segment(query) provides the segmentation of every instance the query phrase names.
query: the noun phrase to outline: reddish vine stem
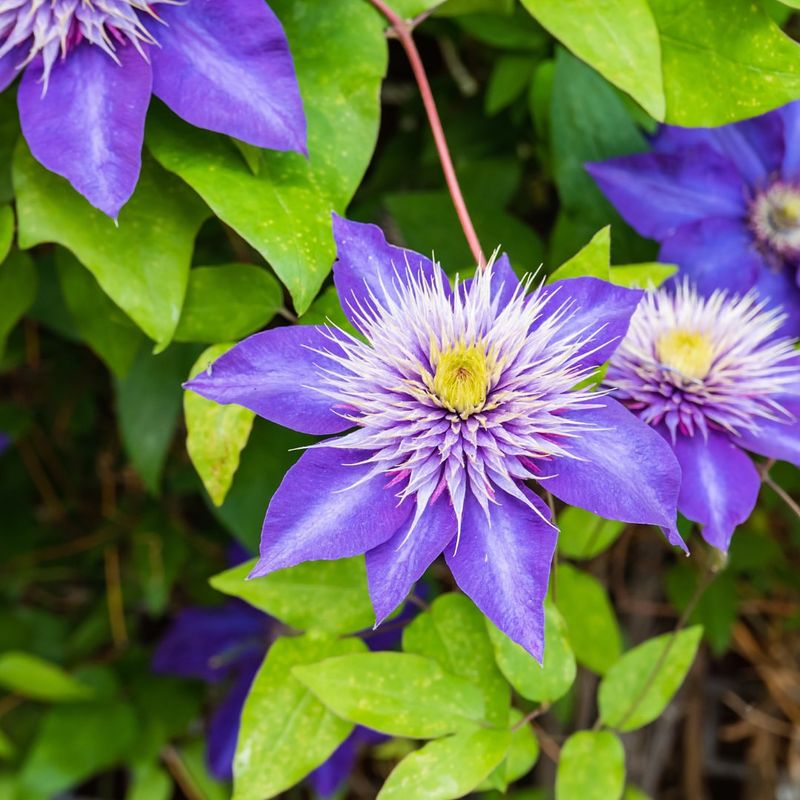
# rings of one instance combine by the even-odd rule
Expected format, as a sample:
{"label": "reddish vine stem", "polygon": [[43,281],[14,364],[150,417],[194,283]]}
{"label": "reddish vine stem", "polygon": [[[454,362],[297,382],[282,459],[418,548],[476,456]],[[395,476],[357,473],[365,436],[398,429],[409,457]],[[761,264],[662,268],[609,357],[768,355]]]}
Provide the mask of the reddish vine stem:
{"label": "reddish vine stem", "polygon": [[421,95],[435,143],[447,186],[460,224],[477,265],[481,268],[485,267],[486,261],[479,240],[467,208],[455,171],[441,121],[423,63],[413,38],[412,29],[405,20],[388,6],[384,0],[368,0],[389,21],[397,38],[405,50]]}

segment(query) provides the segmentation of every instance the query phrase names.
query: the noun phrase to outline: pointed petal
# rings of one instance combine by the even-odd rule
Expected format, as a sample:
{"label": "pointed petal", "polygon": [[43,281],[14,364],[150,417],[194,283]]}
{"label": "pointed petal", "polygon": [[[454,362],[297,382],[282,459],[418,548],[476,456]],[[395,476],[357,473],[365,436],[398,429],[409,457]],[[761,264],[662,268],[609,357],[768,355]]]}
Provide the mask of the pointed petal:
{"label": "pointed petal", "polygon": [[[503,253],[497,259],[492,267],[491,286],[492,297],[496,300],[500,309],[506,306],[512,297],[520,282],[510,263],[507,254]],[[471,277],[459,283],[460,296],[465,297],[474,281]]]}
{"label": "pointed petal", "polygon": [[674,449],[683,474],[679,503],[679,509],[686,517],[702,525],[702,535],[709,544],[723,551],[727,551],[735,527],[749,517],[756,503],[760,486],[760,478],[757,470],[750,458],[725,435],[711,431],[706,442],[700,434],[692,437],[679,436]]}
{"label": "pointed petal", "polygon": [[584,431],[578,437],[564,441],[564,445],[576,458],[558,457],[548,462],[548,470],[556,475],[542,484],[562,501],[585,509],[601,517],[626,522],[658,525],[666,529],[670,543],[685,547],[676,529],[677,501],[680,488],[680,469],[670,446],[661,436],[609,396],[598,399],[599,408],[569,413],[571,417],[598,429]]}
{"label": "pointed petal", "polygon": [[409,271],[413,274],[421,273],[430,279],[441,269],[429,259],[415,252],[388,244],[382,231],[375,225],[353,222],[333,214],[333,229],[337,250],[337,259],[333,266],[334,280],[342,307],[349,320],[357,326],[354,310],[370,307],[370,293],[380,300],[388,293],[394,296],[396,281],[405,282]]}
{"label": "pointed petal", "polygon": [[114,219],[133,192],[139,176],[145,119],[151,93],[151,67],[132,45],[117,47],[118,65],[98,47],[83,45],[75,48],[66,59],[56,64],[50,75],[46,94],[42,97],[41,62],[36,62],[26,69],[19,88],[18,101],[22,131],[34,157],[48,169],[64,177],[93,205]]}
{"label": "pointed petal", "polygon": [[310,560],[330,560],[363,554],[389,539],[405,521],[411,508],[408,502],[400,506],[392,489],[385,488],[387,477],[384,473],[365,480],[374,465],[350,466],[365,459],[364,451],[351,451],[332,448],[318,448],[307,451],[287,473],[269,505],[262,531],[259,562],[249,577],[256,577]]}
{"label": "pointed petal", "polygon": [[742,217],[746,211],[742,179],[728,160],[708,146],[701,145],[676,154],[645,153],[587,164],[586,169],[626,221],[643,236],[661,240],[672,234],[681,225],[709,216]]}
{"label": "pointed petal", "polygon": [[456,533],[456,517],[446,495],[442,495],[425,509],[409,537],[408,533],[412,518],[386,542],[367,553],[366,560],[369,589],[376,616],[376,625],[380,624],[406,597],[415,583],[423,574],[427,568],[441,553]]}
{"label": "pointed petal", "polygon": [[679,265],[680,271],[676,281],[687,275],[702,294],[710,294],[717,289],[725,289],[733,293],[743,294],[751,289],[765,265],[755,246],[753,238],[744,221],[724,218],[706,218],[680,227],[663,243],[658,260]]}
{"label": "pointed petal", "polygon": [[[557,538],[557,530],[546,523],[528,506],[503,492],[498,492],[498,505],[491,506],[491,525],[475,498],[469,493],[465,503],[461,534],[456,548],[454,541],[445,551],[446,560],[458,585],[492,621],[499,628],[541,662],[544,648],[544,600],[546,596],[551,564]],[[539,498],[523,487],[524,492],[547,519],[550,515],[549,510]]]}
{"label": "pointed petal", "polygon": [[778,402],[795,418],[791,421],[784,418],[778,421],[762,420],[758,422],[758,431],[742,431],[739,436],[732,439],[737,446],[763,456],[777,460],[786,461],[800,467],[800,397],[779,397],[773,398]]}
{"label": "pointed petal", "polygon": [[557,281],[542,290],[551,298],[547,304],[547,311],[551,314],[566,302],[569,309],[564,325],[560,328],[562,337],[582,331],[581,338],[592,337],[583,349],[586,353],[582,363],[587,366],[599,366],[613,354],[627,331],[631,317],[644,294],[642,291],[613,285],[605,281],[590,277],[582,277]]}
{"label": "pointed petal", "polygon": [[306,433],[319,435],[340,432],[353,425],[334,411],[332,399],[316,390],[323,382],[323,370],[339,370],[338,364],[316,351],[327,351],[341,356],[342,352],[335,339],[341,334],[321,326],[307,326],[300,325],[273,329],[252,335],[225,353],[208,368],[186,383],[185,387],[206,398],[222,404],[236,403],[277,424]]}
{"label": "pointed petal", "polygon": [[194,125],[229,135],[259,147],[306,152],[306,121],[288,43],[279,20],[263,0],[192,0],[188,3],[158,6],[158,13],[167,25],[150,22],[148,27],[161,46],[151,49],[155,94],[177,114]]}

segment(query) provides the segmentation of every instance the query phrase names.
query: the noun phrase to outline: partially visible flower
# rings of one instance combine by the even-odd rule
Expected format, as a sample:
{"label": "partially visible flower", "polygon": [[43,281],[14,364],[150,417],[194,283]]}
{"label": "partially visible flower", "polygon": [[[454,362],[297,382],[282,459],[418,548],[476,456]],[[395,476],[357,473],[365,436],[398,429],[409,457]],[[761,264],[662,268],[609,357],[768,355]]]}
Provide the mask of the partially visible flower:
{"label": "partially visible flower", "polygon": [[712,129],[686,129],[664,125],[654,140],[652,151],[586,165],[587,169],[627,222],[641,234],[661,242],[660,260],[677,264],[705,296],[720,288],[741,295],[753,288],[787,313],[782,334],[800,336],[800,112],[800,101],[756,118]]}
{"label": "partially visible flower", "polygon": [[8,435],[1,431],[0,432],[0,455],[9,447],[11,443],[11,439]]}
{"label": "partially visible flower", "polygon": [[608,358],[623,335],[642,293],[588,278],[571,279],[526,294],[530,282],[519,283],[505,256],[453,290],[439,266],[419,254],[388,245],[378,228],[334,218],[334,233],[339,251],[333,274],[345,313],[368,342],[328,326],[295,326],[268,330],[242,341],[187,384],[188,388],[216,402],[242,404],[269,420],[312,434],[350,433],[314,445],[288,472],[270,504],[264,524],[256,576],[309,560],[334,559],[366,553],[370,593],[379,623],[405,598],[414,583],[443,551],[459,587],[503,630],[540,660],[543,652],[544,602],[557,532],[547,505],[524,484],[535,479],[560,499],[611,519],[662,525],[674,543],[683,543],[674,527],[680,471],[668,444],[611,398],[573,388]]}
{"label": "partially visible flower", "polygon": [[685,281],[672,290],[662,289],[647,296],[634,315],[627,335],[612,357],[605,379],[617,398],[659,432],[671,444],[683,471],[678,508],[686,517],[701,524],[704,538],[717,549],[727,550],[735,527],[749,517],[756,503],[761,480],[757,469],[745,451],[800,465],[800,359],[792,339],[775,337],[784,320],[779,309],[767,310],[754,292],[735,297],[719,290],[704,299]]}
{"label": "partially visible flower", "polygon": [[305,152],[306,134],[305,117],[286,38],[279,21],[263,0],[12,0],[0,1],[0,92],[24,71],[17,98],[23,133],[34,156],[48,169],[66,178],[93,205],[115,218],[134,190],[140,169],[145,118],[152,92],[190,124],[230,135],[258,147]]}

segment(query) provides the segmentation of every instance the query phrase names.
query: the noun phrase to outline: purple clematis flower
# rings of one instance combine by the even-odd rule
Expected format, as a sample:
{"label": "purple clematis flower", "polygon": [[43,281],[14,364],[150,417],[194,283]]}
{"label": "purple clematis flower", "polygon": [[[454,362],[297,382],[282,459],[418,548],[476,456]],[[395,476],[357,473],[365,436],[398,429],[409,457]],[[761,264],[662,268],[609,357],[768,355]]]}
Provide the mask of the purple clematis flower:
{"label": "purple clematis flower", "polygon": [[672,543],[683,543],[674,527],[680,470],[667,443],[614,400],[574,387],[608,358],[625,331],[642,294],[591,278],[570,279],[526,294],[530,281],[519,283],[505,256],[453,290],[439,266],[419,254],[388,245],[378,227],[333,219],[338,252],[333,274],[345,312],[367,341],[328,326],[297,326],[268,330],[245,339],[186,385],[216,402],[241,404],[270,420],[312,434],[352,433],[324,440],[308,450],[288,473],[268,506],[255,577],[308,560],[335,559],[366,552],[369,586],[378,624],[405,598],[413,584],[442,552],[459,586],[502,630],[541,660],[543,649],[543,605],[557,533],[547,505],[524,484],[540,480],[555,496],[608,518],[664,526]]}
{"label": "purple clematis flower", "polygon": [[60,0],[5,0],[0,6],[0,92],[24,71],[17,98],[22,130],[33,155],[48,169],[66,178],[92,204],[114,218],[131,195],[139,177],[146,111],[153,93],[192,125],[224,133],[259,147],[306,152],[306,124],[290,52],[281,24],[263,0]]}
{"label": "purple clematis flower", "polygon": [[735,527],[747,519],[755,506],[762,478],[745,450],[800,466],[800,359],[792,339],[775,337],[784,320],[779,309],[766,310],[754,290],[743,296],[733,296],[720,290],[703,299],[685,280],[674,289],[663,289],[650,294],[637,309],[626,337],[613,355],[604,381],[621,401],[670,442],[683,471],[678,508],[686,517],[701,524],[704,538],[715,547],[726,552]]}
{"label": "purple clematis flower", "polygon": [[[231,780],[242,709],[254,678],[279,628],[274,619],[239,600],[231,600],[221,606],[188,608],[182,611],[168,630],[154,654],[153,668],[156,672],[200,679],[213,685],[226,680],[231,684],[224,699],[214,713],[209,724],[206,757],[210,772],[220,780]],[[387,736],[358,725],[327,761],[311,773],[308,778],[318,795],[324,798],[332,796],[344,783],[351,772],[361,749],[385,740]],[[408,603],[400,615],[394,618],[395,627],[386,633],[370,635],[364,639],[371,650],[395,649],[400,643],[403,625],[415,616],[416,608]]]}
{"label": "purple clematis flower", "polygon": [[686,129],[664,125],[654,140],[651,152],[587,164],[586,169],[625,219],[638,233],[661,242],[660,260],[678,264],[702,294],[709,295],[719,288],[741,295],[753,288],[787,313],[782,334],[800,336],[800,103],[796,102],[756,118],[712,129]]}

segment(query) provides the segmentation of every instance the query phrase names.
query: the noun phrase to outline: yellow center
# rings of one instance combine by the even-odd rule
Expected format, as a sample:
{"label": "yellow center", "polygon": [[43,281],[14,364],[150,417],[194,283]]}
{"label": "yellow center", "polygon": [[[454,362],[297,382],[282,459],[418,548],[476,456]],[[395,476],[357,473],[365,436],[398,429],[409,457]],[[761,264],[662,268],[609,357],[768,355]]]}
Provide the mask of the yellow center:
{"label": "yellow center", "polygon": [[778,198],[770,207],[768,213],[769,222],[776,231],[782,232],[796,229],[800,224],[800,198],[794,195],[788,195]]}
{"label": "yellow center", "polygon": [[489,366],[487,356],[483,348],[475,345],[467,346],[463,344],[458,344],[438,355],[432,389],[447,409],[465,416],[479,409],[485,403],[489,380]]}
{"label": "yellow center", "polygon": [[714,355],[712,345],[705,335],[697,331],[675,329],[661,336],[656,343],[656,352],[661,363],[685,377],[693,379],[702,379],[707,375],[713,361]]}

